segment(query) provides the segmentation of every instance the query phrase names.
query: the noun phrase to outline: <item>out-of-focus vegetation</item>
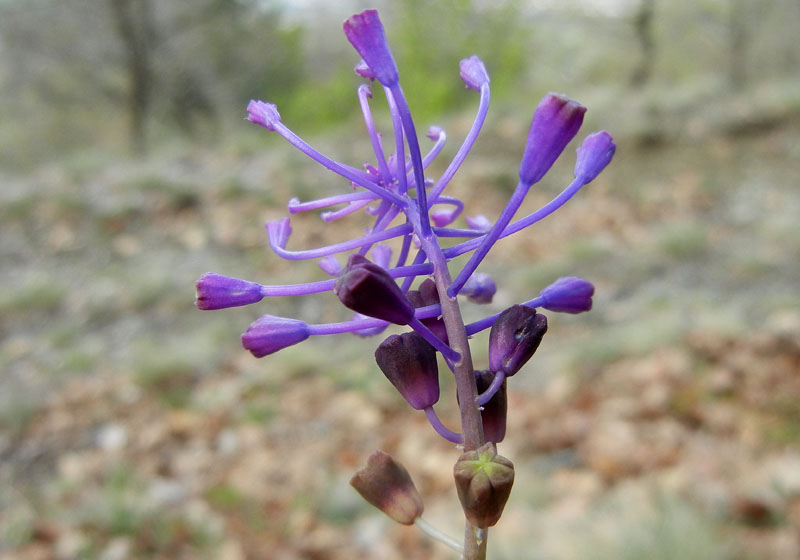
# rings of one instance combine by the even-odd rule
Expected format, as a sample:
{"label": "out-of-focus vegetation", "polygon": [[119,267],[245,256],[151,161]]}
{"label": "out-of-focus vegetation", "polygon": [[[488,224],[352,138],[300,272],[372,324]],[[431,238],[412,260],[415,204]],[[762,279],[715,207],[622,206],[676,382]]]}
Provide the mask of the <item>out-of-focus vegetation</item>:
{"label": "out-of-focus vegetation", "polygon": [[[140,151],[157,147],[182,134],[193,142],[228,139],[249,98],[260,97],[277,103],[286,121],[303,130],[321,130],[352,114],[355,79],[351,70],[357,58],[338,32],[344,9],[327,7],[323,2],[298,5],[261,0],[199,0],[189,3],[172,0],[5,0],[0,5],[0,162],[6,168],[26,169],[43,161],[101,146],[118,151],[129,145]],[[458,109],[465,101],[455,70],[458,59],[479,52],[492,74],[494,98],[528,108],[544,89],[593,88],[612,98],[632,87],[644,91],[646,110],[659,126],[662,113],[697,103],[713,105],[715,96],[794,78],[792,70],[800,66],[796,37],[800,7],[793,0],[771,0],[756,3],[743,0],[615,1],[549,3],[518,0],[490,3],[468,0],[379,2],[373,2],[392,22],[389,31],[413,110],[424,120]],[[773,83],[772,96],[780,96],[787,84]]]}
{"label": "out-of-focus vegetation", "polygon": [[[285,263],[267,251],[262,221],[283,215],[290,197],[310,198],[345,187],[266,131],[243,121],[245,105],[253,96],[276,102],[287,124],[334,158],[359,166],[370,151],[356,101],[355,54],[340,33],[341,21],[366,3],[192,0],[0,0],[0,560],[59,558],[449,559],[450,551],[386,520],[352,493],[346,480],[374,448],[386,449],[406,464],[426,497],[426,516],[454,535],[464,530],[450,476],[455,453],[403,401],[373,366],[374,339],[322,337],[258,361],[240,348],[238,335],[263,312],[321,322],[345,319],[347,313],[330,294],[272,300],[244,308],[202,313],[192,306],[193,281],[206,270],[273,284],[321,279],[316,263]],[[443,125],[451,138],[441,157],[451,157],[470,124],[477,97],[458,79],[458,59],[479,53],[492,74],[492,105],[484,133],[451,187],[473,213],[496,217],[512,187],[533,108],[547,90],[563,91],[589,107],[584,132],[607,128],[620,145],[613,165],[565,207],[530,231],[499,243],[484,270],[498,270],[499,295],[489,307],[464,306],[470,320],[520,301],[562,275],[580,274],[597,284],[594,310],[578,317],[551,315],[549,334],[531,364],[510,383],[509,432],[502,451],[516,462],[518,481],[506,514],[489,539],[492,560],[643,558],[679,560],[794,560],[800,556],[800,318],[796,278],[800,277],[800,78],[800,4],[795,0],[510,0],[378,1],[418,126]],[[356,216],[325,226],[314,216],[294,216],[293,246],[310,248],[364,229]],[[571,147],[525,201],[527,212],[547,201],[571,179]],[[451,381],[444,374],[440,414],[456,427]],[[379,90],[372,86],[381,130],[388,130]],[[486,361],[486,337],[474,337],[475,360]]]}

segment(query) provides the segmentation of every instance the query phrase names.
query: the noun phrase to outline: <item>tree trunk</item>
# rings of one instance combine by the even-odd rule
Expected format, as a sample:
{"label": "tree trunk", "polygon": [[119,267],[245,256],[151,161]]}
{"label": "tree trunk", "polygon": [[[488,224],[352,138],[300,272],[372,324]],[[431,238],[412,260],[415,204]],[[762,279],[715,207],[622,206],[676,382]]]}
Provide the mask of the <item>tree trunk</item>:
{"label": "tree trunk", "polygon": [[126,64],[128,76],[128,111],[131,147],[138,154],[145,154],[147,147],[146,125],[152,97],[154,73],[152,67],[152,53],[155,40],[155,24],[153,16],[151,0],[109,0],[113,19],[120,39],[124,46],[126,54]]}

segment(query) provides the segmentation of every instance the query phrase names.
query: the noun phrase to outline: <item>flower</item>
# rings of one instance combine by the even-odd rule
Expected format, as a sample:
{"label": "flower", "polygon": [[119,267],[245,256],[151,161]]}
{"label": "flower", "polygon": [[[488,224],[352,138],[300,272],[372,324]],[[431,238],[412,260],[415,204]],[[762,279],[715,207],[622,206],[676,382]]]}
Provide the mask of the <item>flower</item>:
{"label": "flower", "polygon": [[497,454],[494,443],[488,442],[478,449],[466,452],[460,456],[454,467],[454,475],[458,496],[467,519],[474,527],[490,527],[495,525],[500,518],[511,491],[514,480],[514,467],[512,462]]}
{"label": "flower", "polygon": [[616,145],[613,141],[612,137],[606,131],[601,131],[588,135],[577,151],[577,160],[574,173],[575,177],[582,180],[584,183],[588,183],[595,179],[610,162],[614,155],[616,150]]}
{"label": "flower", "polygon": [[590,282],[578,277],[562,277],[540,292],[540,297],[542,300],[542,307],[552,311],[570,313],[575,314],[591,310],[592,306],[592,297],[594,293],[594,286]]}
{"label": "flower", "polygon": [[195,304],[198,309],[205,310],[213,310],[246,305],[258,302],[263,298],[261,291],[261,285],[256,283],[209,272],[201,276],[196,283],[196,297]]}
{"label": "flower", "polygon": [[491,372],[501,372],[507,377],[513,376],[534,354],[547,330],[547,320],[545,316],[537,313],[535,309],[521,305],[515,305],[502,312],[491,328],[489,339],[489,361]]}
{"label": "flower", "polygon": [[412,525],[415,519],[421,516],[423,512],[423,502],[407,470],[384,451],[375,451],[368,458],[367,465],[356,473],[349,482],[366,501],[380,510],[397,522],[406,525]]}
{"label": "flower", "polygon": [[387,42],[383,26],[376,10],[367,10],[359,14],[355,14],[345,21],[343,27],[346,37],[362,57],[376,79],[383,85],[388,87],[397,83],[399,78],[397,67]]}
{"label": "flower", "polygon": [[383,373],[413,408],[421,410],[431,406],[439,400],[438,367],[434,348],[414,332],[400,335],[391,335],[380,344],[375,353],[376,362]]}
{"label": "flower", "polygon": [[305,322],[293,319],[278,317],[270,315],[264,315],[252,324],[241,337],[242,346],[248,350],[257,358],[263,357],[303,341],[309,337],[310,333],[308,326]]}
{"label": "flower", "polygon": [[539,104],[534,114],[520,166],[519,174],[522,183],[529,185],[536,183],[545,175],[562,152],[577,133],[581,126],[586,108],[577,102],[570,99],[564,95],[551,92],[544,97]]}
{"label": "flower", "polygon": [[397,285],[392,277],[381,267],[358,254],[352,254],[349,259],[347,266],[335,283],[334,290],[342,303],[347,307],[361,314],[385,320],[394,324],[407,325],[414,317],[414,307]]}

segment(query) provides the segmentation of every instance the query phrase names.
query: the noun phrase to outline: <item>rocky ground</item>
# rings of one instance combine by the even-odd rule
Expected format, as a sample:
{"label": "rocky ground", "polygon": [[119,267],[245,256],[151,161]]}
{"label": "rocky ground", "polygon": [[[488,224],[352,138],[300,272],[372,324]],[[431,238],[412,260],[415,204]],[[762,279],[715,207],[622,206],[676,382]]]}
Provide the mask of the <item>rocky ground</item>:
{"label": "rocky ground", "polygon": [[[428,519],[455,536],[463,530],[450,474],[457,450],[434,434],[421,414],[409,409],[378,372],[370,358],[377,341],[344,337],[310,342],[258,361],[239,348],[238,335],[261,313],[302,317],[310,322],[335,320],[343,314],[329,294],[213,313],[193,309],[193,281],[208,269],[269,284],[322,278],[314,265],[287,266],[267,251],[262,221],[284,214],[280,207],[294,194],[303,199],[332,188],[331,178],[270,141],[217,152],[162,154],[143,161],[104,161],[82,157],[3,182],[0,254],[0,559],[94,558],[447,559],[455,555],[412,529],[396,526],[360,500],[346,482],[374,448],[384,449],[406,465],[422,491]],[[500,451],[516,463],[518,480],[502,521],[489,535],[492,559],[792,559],[800,557],[800,312],[796,282],[800,272],[800,132],[791,121],[755,130],[718,130],[683,139],[620,138],[618,157],[609,172],[536,229],[501,244],[483,270],[502,270],[492,312],[530,296],[562,274],[581,275],[597,283],[596,307],[589,315],[550,317],[551,328],[535,360],[510,382],[509,434]],[[514,185],[515,159],[499,147],[521,144],[525,129],[500,118],[454,188],[491,217]],[[292,246],[315,246],[363,226],[354,223],[323,226],[312,216],[296,222]],[[566,161],[525,202],[532,208],[550,199],[571,175]],[[365,145],[346,146],[332,137],[320,140],[343,160],[358,161]],[[456,425],[456,410],[451,397],[438,405],[446,423]],[[475,338],[475,360],[485,360],[485,338]],[[450,122],[455,138],[468,123]],[[454,392],[445,379],[444,396]]]}

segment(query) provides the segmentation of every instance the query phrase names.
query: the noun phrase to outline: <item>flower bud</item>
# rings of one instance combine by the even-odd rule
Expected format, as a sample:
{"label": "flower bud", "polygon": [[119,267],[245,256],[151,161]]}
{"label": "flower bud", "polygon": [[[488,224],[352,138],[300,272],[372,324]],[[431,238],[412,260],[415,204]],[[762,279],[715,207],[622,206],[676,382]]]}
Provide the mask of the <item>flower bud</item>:
{"label": "flower bud", "polygon": [[[487,441],[495,443],[500,443],[504,438],[506,433],[507,413],[507,384],[505,380],[501,386],[488,402],[482,406],[481,414],[484,436]],[[489,370],[475,371],[477,389],[478,395],[484,392],[488,389],[496,375]]]}
{"label": "flower bud", "polygon": [[482,85],[490,82],[489,77],[483,62],[477,56],[473,56],[461,60],[459,64],[460,76],[465,83],[467,88],[480,91]]}
{"label": "flower bud", "polygon": [[241,337],[242,346],[249,351],[257,358],[263,357],[306,340],[310,335],[308,326],[305,322],[293,319],[278,317],[270,315],[264,315],[249,326],[247,330]]}
{"label": "flower bud", "polygon": [[376,362],[383,373],[413,408],[421,410],[433,405],[439,400],[438,366],[435,349],[419,335],[413,332],[400,335],[391,335],[380,344],[375,352]]}
{"label": "flower bud", "polygon": [[349,259],[347,265],[341,276],[335,282],[334,291],[345,306],[361,314],[402,325],[408,324],[414,317],[414,307],[385,269],[358,254],[352,254]]}
{"label": "flower bud", "polygon": [[202,310],[213,310],[246,305],[260,301],[263,297],[260,284],[209,272],[201,276],[196,283],[196,297],[195,306]]}
{"label": "flower bud", "polygon": [[475,216],[470,217],[470,216],[464,217],[468,227],[473,230],[480,231],[489,231],[492,227],[492,222],[484,215],[480,214]]}
{"label": "flower bud", "polygon": [[361,77],[366,78],[370,80],[374,80],[375,76],[370,69],[366,62],[362,59],[354,68],[354,72]]}
{"label": "flower bud", "polygon": [[476,450],[468,451],[460,456],[454,467],[454,475],[458,496],[467,519],[474,526],[483,528],[493,526],[499,521],[513,485],[514,477],[514,467],[512,462],[497,454],[495,444],[488,442]]}
{"label": "flower bud", "polygon": [[248,116],[248,120],[265,128],[274,131],[277,123],[281,123],[281,118],[278,112],[275,104],[268,103],[258,100],[251,100],[247,106]]}
{"label": "flower bud", "polygon": [[266,222],[265,226],[267,231],[270,245],[281,249],[285,248],[292,231],[290,220],[287,216],[278,220]]}
{"label": "flower bud", "polygon": [[335,277],[340,275],[342,271],[341,266],[335,256],[331,255],[322,258],[318,263],[321,269],[328,274]]}
{"label": "flower bud", "polygon": [[594,293],[594,286],[590,282],[578,277],[562,277],[543,290],[540,295],[543,301],[542,307],[552,311],[570,313],[575,314],[591,310],[592,306],[592,297]]}
{"label": "flower bud", "polygon": [[[407,293],[407,297],[412,304],[416,308],[426,307],[431,305],[435,305],[440,303],[438,292],[435,282],[431,278],[426,278],[419,286],[416,290],[411,290]],[[432,331],[443,342],[448,343],[447,330],[441,317],[430,317],[420,321]]]}
{"label": "flower bud", "polygon": [[351,486],[369,503],[382,511],[396,522],[406,525],[411,525],[423,512],[423,505],[421,497],[407,471],[404,467],[383,451],[374,451],[367,460],[367,466],[356,473],[350,481]]}
{"label": "flower bud", "polygon": [[501,313],[493,325],[489,337],[489,364],[492,372],[504,372],[507,378],[513,376],[534,354],[547,330],[547,318],[541,314],[537,314],[535,309],[521,305],[514,305]]}
{"label": "flower bud", "polygon": [[367,10],[361,13],[353,15],[344,22],[343,27],[346,37],[360,55],[376,79],[384,86],[390,87],[397,83],[399,79],[397,67],[389,47],[377,10]]}
{"label": "flower bud", "polygon": [[537,182],[543,177],[576,134],[581,126],[586,108],[577,102],[572,100],[561,94],[550,93],[542,99],[535,111],[521,162],[519,173],[521,181],[528,186]]}
{"label": "flower bud", "polygon": [[580,179],[586,184],[594,180],[610,162],[615,154],[616,146],[610,134],[604,131],[600,131],[592,134],[586,137],[581,145],[577,150],[577,159],[574,172],[575,178]]}
{"label": "flower bud", "polygon": [[486,304],[491,303],[496,291],[496,286],[494,280],[489,274],[476,272],[472,274],[459,292],[460,295],[465,295],[471,302],[479,304]]}

